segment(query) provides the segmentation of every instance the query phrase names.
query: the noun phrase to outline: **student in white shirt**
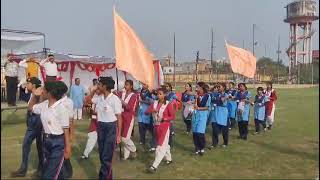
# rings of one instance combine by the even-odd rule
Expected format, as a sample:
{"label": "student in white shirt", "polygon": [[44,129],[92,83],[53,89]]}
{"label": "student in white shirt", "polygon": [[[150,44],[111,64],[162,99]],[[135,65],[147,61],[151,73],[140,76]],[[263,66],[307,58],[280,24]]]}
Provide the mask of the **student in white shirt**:
{"label": "student in white shirt", "polygon": [[46,77],[46,81],[55,81],[57,77],[58,73],[57,66],[56,62],[54,60],[54,56],[53,54],[49,54],[48,56],[49,57],[44,60],[43,60],[40,62],[40,66],[43,66],[45,70]]}
{"label": "student in white shirt", "polygon": [[[121,119],[122,108],[122,104],[119,98],[114,94],[110,91],[114,88],[115,81],[110,77],[100,77],[99,79],[98,88],[102,95],[92,99],[92,103],[96,104],[96,109],[98,120],[97,135],[98,133],[98,145],[101,167],[99,173],[99,179],[112,179],[112,161],[113,153],[117,144],[119,144],[121,140],[122,118]],[[89,96],[93,97],[94,93],[93,91]]]}
{"label": "student in white shirt", "polygon": [[[29,103],[29,110],[36,114],[40,114],[41,120],[43,126],[44,132],[44,151],[46,160],[43,171],[41,179],[51,179],[64,178],[61,169],[63,167],[64,159],[69,159],[71,154],[71,148],[69,136],[69,116],[67,110],[61,101],[61,99],[68,90],[67,86],[61,81],[49,81],[44,83],[44,87],[40,87],[33,91],[32,97]],[[36,104],[36,96],[40,96],[41,103]]]}

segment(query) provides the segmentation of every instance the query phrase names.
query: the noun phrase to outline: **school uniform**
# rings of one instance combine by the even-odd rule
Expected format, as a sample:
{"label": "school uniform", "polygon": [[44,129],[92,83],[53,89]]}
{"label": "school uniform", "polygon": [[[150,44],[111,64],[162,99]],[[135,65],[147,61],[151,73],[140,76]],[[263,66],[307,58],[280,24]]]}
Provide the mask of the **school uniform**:
{"label": "school uniform", "polygon": [[[26,122],[27,128],[25,134],[22,147],[22,161],[19,170],[18,169],[19,174],[26,174],[28,166],[29,156],[31,148],[32,143],[36,138],[36,144],[38,155],[38,166],[37,170],[40,174],[41,173],[44,163],[44,157],[42,145],[43,144],[42,129],[42,125],[40,117],[40,115],[36,114],[31,111],[27,110]],[[31,93],[30,100],[33,95]],[[29,99],[28,103],[28,105],[30,101]]]}
{"label": "school uniform", "polygon": [[260,96],[258,95],[255,96],[254,107],[254,115],[255,125],[256,133],[260,132],[260,123],[263,127],[265,131],[266,126],[265,117],[265,105],[269,98],[263,95]]}
{"label": "school uniform", "polygon": [[210,93],[211,101],[211,105],[209,114],[209,118],[208,119],[209,123],[211,123],[212,127],[212,146],[215,147],[218,143],[217,139],[218,139],[219,130],[218,127],[216,119],[217,119],[217,106],[219,93],[217,92],[212,92]]}
{"label": "school uniform", "polygon": [[226,146],[228,145],[229,127],[228,128],[229,123],[228,118],[228,105],[227,107],[228,102],[227,100],[223,101],[222,102],[222,98],[228,98],[229,95],[226,93],[219,93],[219,97],[218,95],[216,102],[217,103],[216,110],[216,130],[215,132],[219,134],[215,135],[215,138],[213,146],[217,146],[218,144],[218,138],[217,138],[220,133],[221,131],[222,133],[222,134],[224,142],[223,144]]}
{"label": "school uniform", "polygon": [[235,98],[237,102],[237,114],[236,119],[237,117],[239,131],[240,137],[241,138],[246,140],[247,138],[248,133],[248,129],[250,110],[250,103],[248,102],[243,101],[246,100],[250,100],[251,96],[251,92],[247,91],[242,92],[238,91],[235,96]]}
{"label": "school uniform", "polygon": [[121,115],[122,115],[122,133],[121,138],[123,143],[124,151],[124,159],[127,159],[129,156],[131,152],[136,152],[136,147],[131,139],[132,132],[134,124],[135,111],[137,102],[137,99],[136,94],[135,94],[132,92],[128,94],[125,92],[123,92],[119,95],[121,98],[127,105],[123,107],[124,110]]}
{"label": "school uniform", "polygon": [[[60,100],[62,102],[66,109],[68,113],[69,118],[69,122],[71,122],[73,119],[73,103],[71,99],[66,96],[64,97]],[[64,160],[64,164],[62,170],[65,178],[71,178],[73,174],[73,170],[70,158]],[[71,135],[71,131],[69,129],[69,131]]]}
{"label": "school uniform", "polygon": [[[95,109],[96,105],[92,103],[91,108],[91,119],[88,132],[88,138],[86,146],[84,151],[83,154],[84,157],[87,158],[89,157],[89,155],[93,149],[97,141],[97,124],[98,126],[97,117],[98,119],[97,114],[95,111]],[[92,97],[94,98],[98,98],[98,95],[96,94]]]}
{"label": "school uniform", "polygon": [[[172,91],[167,94],[166,99],[174,106],[173,108],[174,114],[173,112],[174,116],[174,119],[176,119],[175,114],[178,108],[177,102],[178,98],[179,97],[177,97],[175,92]],[[174,128],[173,121],[170,121],[170,130],[169,143],[171,147],[172,148],[173,148],[173,144]]]}
{"label": "school uniform", "polygon": [[172,105],[168,100],[165,105],[161,104],[160,105],[158,101],[155,101],[148,109],[146,113],[149,114],[154,110],[157,110],[157,113],[152,113],[152,115],[154,119],[154,124],[156,139],[157,144],[156,151],[155,159],[152,165],[155,168],[157,168],[161,162],[164,157],[166,160],[171,162],[172,160],[170,149],[169,141],[170,125],[170,121],[174,120],[174,111]]}
{"label": "school uniform", "polygon": [[[230,128],[234,128],[236,125],[236,118],[237,102],[233,99],[229,99],[227,104],[228,110],[228,119],[230,124]],[[230,96],[234,97],[237,91],[234,89],[230,89],[226,92],[230,98]]]}
{"label": "school uniform", "polygon": [[186,132],[188,132],[189,133],[191,129],[191,124],[193,108],[194,105],[193,102],[195,100],[195,96],[194,95],[190,95],[185,92],[183,93],[182,94],[182,100],[183,104],[182,111],[182,117],[186,125]]}
{"label": "school uniform", "polygon": [[73,116],[74,120],[82,120],[82,110],[84,102],[85,94],[85,90],[83,86],[81,85],[72,85],[70,89],[70,97],[72,100],[74,105],[73,110]]}
{"label": "school uniform", "polygon": [[146,112],[150,105],[153,101],[150,91],[146,89],[142,89],[140,93],[140,95],[139,99],[141,100],[139,103],[138,115],[139,133],[139,138],[140,144],[141,144],[145,145],[146,133],[148,130],[151,135],[151,139],[150,146],[153,148],[155,148],[156,143],[155,142],[154,131],[153,122],[152,118],[150,114],[146,114]]}
{"label": "school uniform", "polygon": [[99,179],[112,179],[112,163],[113,153],[116,146],[117,128],[117,119],[116,115],[122,113],[122,104],[119,98],[115,94],[111,93],[106,97],[102,95],[92,99],[92,101],[96,106],[96,110],[98,118],[98,125],[97,129],[98,137],[98,144],[99,154],[101,166],[99,173]]}
{"label": "school uniform", "polygon": [[[193,142],[194,140],[195,149],[196,153],[202,152],[201,153],[205,152],[204,151],[205,145],[205,134],[206,126],[209,115],[209,110],[199,110],[194,110],[192,120]],[[210,108],[211,99],[209,94],[205,94],[200,96],[197,98],[197,102],[198,107],[208,107],[208,109]]]}
{"label": "school uniform", "polygon": [[277,102],[277,95],[275,90],[273,89],[269,90],[268,92],[268,89],[265,93],[265,94],[268,98],[269,100],[266,104],[266,124],[269,129],[271,129],[271,127],[274,121],[275,105],[276,100]]}
{"label": "school uniform", "polygon": [[64,159],[64,150],[65,146],[64,135],[64,129],[69,128],[69,116],[67,111],[65,107],[61,101],[58,101],[49,107],[49,101],[47,100],[41,103],[33,105],[33,113],[40,114],[41,120],[43,126],[44,132],[44,149],[46,161],[42,175],[42,179],[51,179],[64,178],[64,176],[60,169],[63,167]]}

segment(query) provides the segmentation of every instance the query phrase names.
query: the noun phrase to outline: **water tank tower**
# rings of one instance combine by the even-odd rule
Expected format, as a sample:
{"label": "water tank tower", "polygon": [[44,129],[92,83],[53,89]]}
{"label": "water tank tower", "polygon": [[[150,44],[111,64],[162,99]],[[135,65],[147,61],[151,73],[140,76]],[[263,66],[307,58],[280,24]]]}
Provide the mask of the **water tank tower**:
{"label": "water tank tower", "polygon": [[312,22],[318,20],[319,18],[317,14],[316,6],[316,2],[312,0],[297,0],[287,5],[286,8],[287,13],[284,22],[288,23],[290,24],[289,41],[289,47],[286,52],[289,57],[289,81],[291,81],[292,77],[295,73],[297,71],[297,67],[298,63],[301,64],[308,64],[312,62],[312,36],[315,32],[312,28]]}

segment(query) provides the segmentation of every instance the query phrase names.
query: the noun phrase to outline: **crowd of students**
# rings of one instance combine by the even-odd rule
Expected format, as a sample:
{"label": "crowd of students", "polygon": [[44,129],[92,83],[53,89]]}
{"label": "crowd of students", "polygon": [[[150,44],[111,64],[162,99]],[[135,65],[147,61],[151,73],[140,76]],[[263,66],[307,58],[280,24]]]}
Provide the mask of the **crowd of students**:
{"label": "crowd of students", "polygon": [[[276,93],[272,87],[272,83],[267,83],[267,88],[257,87],[257,94],[254,99],[244,83],[239,83],[236,89],[234,83],[218,83],[210,85],[199,81],[194,92],[190,83],[185,84],[185,90],[180,97],[172,90],[172,86],[168,83],[156,90],[151,90],[144,83],[140,91],[133,91],[133,81],[126,80],[124,89],[119,91],[113,91],[115,82],[111,77],[100,77],[95,85],[90,90],[87,101],[91,118],[86,147],[81,158],[87,159],[97,141],[101,167],[99,173],[99,179],[112,179],[112,160],[116,146],[122,142],[123,150],[122,159],[137,158],[137,149],[132,137],[134,129],[135,118],[138,122],[139,132],[139,144],[146,147],[146,133],[151,134],[150,152],[155,152],[155,159],[147,171],[151,173],[155,173],[160,163],[164,159],[166,164],[172,164],[171,150],[175,133],[174,128],[174,122],[179,103],[182,103],[182,118],[186,126],[186,135],[192,132],[195,151],[195,155],[204,155],[206,147],[205,135],[208,127],[212,127],[212,142],[208,149],[218,148],[219,136],[222,133],[223,141],[222,147],[227,147],[229,143],[229,130],[239,127],[239,139],[247,140],[249,119],[251,106],[253,105],[255,126],[255,134],[260,133],[261,124],[264,131],[271,130],[274,117],[275,103],[277,99]],[[40,80],[34,77],[28,79],[27,88],[32,94],[28,104],[27,129],[25,139],[30,140],[23,143],[23,161],[19,170],[13,173],[13,176],[23,177],[26,173],[30,148],[33,139],[37,139],[39,162],[38,175],[45,179],[68,178],[72,176],[72,167],[70,161],[73,126],[71,125],[75,116],[73,101],[67,96],[68,88],[62,81],[46,81],[42,87]]]}

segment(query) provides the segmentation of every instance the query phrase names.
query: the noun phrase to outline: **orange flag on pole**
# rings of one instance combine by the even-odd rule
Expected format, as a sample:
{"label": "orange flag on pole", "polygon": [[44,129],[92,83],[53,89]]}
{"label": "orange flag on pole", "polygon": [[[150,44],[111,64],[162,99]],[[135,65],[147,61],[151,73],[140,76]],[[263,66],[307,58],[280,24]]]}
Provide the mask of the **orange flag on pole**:
{"label": "orange flag on pole", "polygon": [[126,72],[130,73],[135,79],[147,84],[149,88],[153,88],[154,84],[154,69],[153,62],[154,58],[150,52],[144,47],[143,43],[132,29],[118,14],[114,7],[114,17],[115,39],[115,44],[116,66],[117,68]]}
{"label": "orange flag on pole", "polygon": [[254,78],[254,76],[256,69],[256,57],[250,52],[241,48],[240,48],[226,44],[227,50],[229,56],[231,67],[233,72],[236,73],[243,75],[249,78]]}

